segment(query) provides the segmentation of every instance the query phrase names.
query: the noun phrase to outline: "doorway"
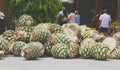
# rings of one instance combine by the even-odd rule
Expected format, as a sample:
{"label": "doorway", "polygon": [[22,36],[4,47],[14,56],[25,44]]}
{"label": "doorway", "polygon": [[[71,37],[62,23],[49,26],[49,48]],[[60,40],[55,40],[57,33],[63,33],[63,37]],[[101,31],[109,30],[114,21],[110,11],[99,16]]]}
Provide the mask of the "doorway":
{"label": "doorway", "polygon": [[81,19],[81,24],[85,24],[89,26],[91,25],[91,17],[92,17],[90,13],[91,10],[95,9],[95,0],[80,0],[80,6],[79,7]]}
{"label": "doorway", "polygon": [[113,22],[116,18],[117,12],[117,4],[118,0],[103,0],[104,5],[104,9],[108,9],[109,13],[111,15]]}

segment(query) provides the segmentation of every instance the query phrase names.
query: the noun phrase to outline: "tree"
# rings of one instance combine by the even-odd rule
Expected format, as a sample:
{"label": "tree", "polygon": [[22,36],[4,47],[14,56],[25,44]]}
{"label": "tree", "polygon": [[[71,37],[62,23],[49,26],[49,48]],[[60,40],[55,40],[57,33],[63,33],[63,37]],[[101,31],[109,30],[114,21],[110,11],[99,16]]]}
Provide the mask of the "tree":
{"label": "tree", "polygon": [[8,16],[6,16],[10,19],[15,17],[18,18],[22,15],[25,14],[31,15],[35,20],[37,23],[50,22],[54,22],[56,20],[56,16],[58,12],[63,6],[60,0],[7,0],[6,7],[6,12]]}

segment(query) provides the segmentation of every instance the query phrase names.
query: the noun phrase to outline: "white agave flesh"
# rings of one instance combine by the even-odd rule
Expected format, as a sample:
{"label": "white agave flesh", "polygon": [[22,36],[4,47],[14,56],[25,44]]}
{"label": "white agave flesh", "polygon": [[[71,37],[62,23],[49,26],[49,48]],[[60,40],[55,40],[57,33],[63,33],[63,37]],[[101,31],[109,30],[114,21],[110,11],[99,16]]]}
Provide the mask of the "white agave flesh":
{"label": "white agave flesh", "polygon": [[69,28],[64,28],[64,33],[67,35],[76,35],[76,33],[72,30]]}
{"label": "white agave flesh", "polygon": [[108,37],[104,39],[103,42],[104,44],[108,45],[111,50],[112,50],[116,47],[117,43],[115,39],[112,37]]}
{"label": "white agave flesh", "polygon": [[68,39],[69,37],[69,40],[75,43],[78,43],[78,39],[79,40],[77,36],[71,35],[66,35]]}
{"label": "white agave flesh", "polygon": [[85,44],[90,46],[91,47],[95,45],[96,41],[94,39],[90,38],[87,38],[83,40],[81,44]]}
{"label": "white agave flesh", "polygon": [[102,38],[105,38],[105,35],[102,33],[95,32],[92,37],[94,40],[98,40]]}

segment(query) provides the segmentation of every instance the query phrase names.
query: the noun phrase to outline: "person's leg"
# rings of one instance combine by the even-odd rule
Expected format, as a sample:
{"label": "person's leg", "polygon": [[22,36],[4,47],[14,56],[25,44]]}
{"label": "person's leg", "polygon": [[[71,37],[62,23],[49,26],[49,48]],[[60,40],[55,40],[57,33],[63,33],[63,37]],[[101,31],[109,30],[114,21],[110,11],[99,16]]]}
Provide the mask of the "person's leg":
{"label": "person's leg", "polygon": [[102,33],[106,36],[108,36],[108,28],[105,28],[101,27],[100,29],[100,33]]}
{"label": "person's leg", "polygon": [[101,26],[99,32],[102,33],[103,33],[103,28]]}
{"label": "person's leg", "polygon": [[103,32],[105,36],[108,36],[109,30],[108,32],[108,28],[104,28],[104,31]]}
{"label": "person's leg", "polygon": [[99,25],[100,24],[96,23],[96,30],[99,30]]}

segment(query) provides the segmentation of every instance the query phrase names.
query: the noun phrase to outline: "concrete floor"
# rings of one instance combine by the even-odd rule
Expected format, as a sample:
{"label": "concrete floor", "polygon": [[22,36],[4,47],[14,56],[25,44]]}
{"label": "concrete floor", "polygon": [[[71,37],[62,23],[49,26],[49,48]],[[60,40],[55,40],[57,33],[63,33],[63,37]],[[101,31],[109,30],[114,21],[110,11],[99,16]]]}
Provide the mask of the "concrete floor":
{"label": "concrete floor", "polygon": [[1,61],[0,59],[0,70],[66,70],[64,69],[69,70],[120,70],[120,60],[113,60],[101,61],[90,59],[82,59],[78,58],[74,59],[56,59],[49,57],[40,58],[37,60],[25,60],[24,58],[20,57],[6,56],[8,57],[4,57]]}

